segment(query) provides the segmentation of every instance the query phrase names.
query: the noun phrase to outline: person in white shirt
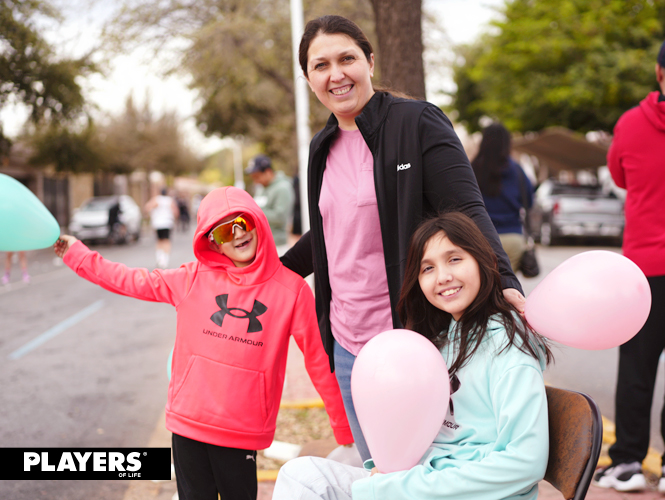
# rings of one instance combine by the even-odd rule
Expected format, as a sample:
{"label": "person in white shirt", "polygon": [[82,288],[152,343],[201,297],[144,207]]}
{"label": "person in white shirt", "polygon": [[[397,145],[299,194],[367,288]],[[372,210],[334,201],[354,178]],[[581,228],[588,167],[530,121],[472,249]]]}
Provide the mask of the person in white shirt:
{"label": "person in white shirt", "polygon": [[161,193],[149,200],[145,206],[145,211],[150,214],[151,225],[156,231],[157,236],[156,255],[156,267],[163,268],[168,267],[171,248],[170,233],[179,215],[179,211],[175,200],[170,196],[168,196],[166,188],[162,188]]}

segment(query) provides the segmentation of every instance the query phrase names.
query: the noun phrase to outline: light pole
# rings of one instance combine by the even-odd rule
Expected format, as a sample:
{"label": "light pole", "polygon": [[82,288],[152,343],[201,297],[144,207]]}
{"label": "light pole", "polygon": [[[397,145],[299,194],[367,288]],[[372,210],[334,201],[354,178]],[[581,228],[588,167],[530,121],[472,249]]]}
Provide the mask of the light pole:
{"label": "light pole", "polygon": [[241,137],[237,136],[234,138],[230,136],[226,136],[221,139],[220,143],[221,149],[230,149],[233,155],[234,169],[234,186],[240,189],[245,189],[245,185],[243,175],[242,156]]}
{"label": "light pole", "polygon": [[298,59],[298,51],[300,40],[304,31],[304,18],[302,0],[290,0],[293,62],[294,85],[296,112],[296,120],[298,151],[298,167],[302,230],[303,234],[310,229],[309,218],[307,188],[307,172],[309,144],[311,137],[309,125],[309,101],[307,83],[302,73]]}

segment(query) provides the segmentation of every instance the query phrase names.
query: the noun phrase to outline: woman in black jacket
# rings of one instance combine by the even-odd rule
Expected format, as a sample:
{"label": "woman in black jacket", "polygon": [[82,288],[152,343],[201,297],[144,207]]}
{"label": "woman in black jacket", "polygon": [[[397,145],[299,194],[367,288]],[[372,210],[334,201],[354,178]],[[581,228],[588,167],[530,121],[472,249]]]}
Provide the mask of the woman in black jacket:
{"label": "woman in black jacket", "polygon": [[401,327],[396,308],[400,292],[411,234],[423,219],[447,209],[459,210],[473,218],[496,252],[506,298],[523,312],[524,297],[487,212],[468,159],[448,118],[432,103],[399,97],[373,88],[374,57],[371,45],[356,23],[340,16],[325,16],[308,22],[299,49],[299,62],[312,91],[332,113],[327,124],[313,139],[310,146],[308,174],[308,198],[311,228],[282,259],[285,265],[303,276],[315,273],[316,306],[323,343],[338,380],[356,443],[363,460],[370,457],[357,421],[350,392],[350,376],[355,356],[368,340],[382,331]]}

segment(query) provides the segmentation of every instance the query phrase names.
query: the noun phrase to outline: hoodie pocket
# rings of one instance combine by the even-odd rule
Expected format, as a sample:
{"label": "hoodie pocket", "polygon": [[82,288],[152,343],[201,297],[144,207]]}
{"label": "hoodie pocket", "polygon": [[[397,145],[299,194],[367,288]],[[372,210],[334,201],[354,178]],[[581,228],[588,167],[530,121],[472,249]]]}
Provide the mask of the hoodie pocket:
{"label": "hoodie pocket", "polygon": [[377,201],[374,183],[373,167],[373,163],[361,163],[358,175],[357,198],[357,206],[360,207],[362,206],[377,205]]}
{"label": "hoodie pocket", "polygon": [[264,373],[221,363],[199,356],[193,355],[183,381],[174,398],[171,406],[172,412],[197,422],[226,429],[241,430],[247,432],[262,432],[267,418],[265,379]]}

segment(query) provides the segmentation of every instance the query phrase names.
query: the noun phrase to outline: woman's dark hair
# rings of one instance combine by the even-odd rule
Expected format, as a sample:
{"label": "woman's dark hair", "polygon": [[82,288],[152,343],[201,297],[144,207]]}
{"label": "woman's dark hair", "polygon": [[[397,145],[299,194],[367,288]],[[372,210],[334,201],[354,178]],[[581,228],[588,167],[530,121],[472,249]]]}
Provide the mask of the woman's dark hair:
{"label": "woman's dark hair", "polygon": [[299,47],[299,63],[306,77],[308,76],[307,65],[309,47],[314,39],[320,34],[330,34],[328,35],[342,34],[350,37],[358,46],[362,51],[369,62],[371,62],[371,56],[374,51],[371,44],[359,26],[349,19],[336,15],[327,15],[309,21],[305,27],[304,32]]}
{"label": "woman's dark hair", "polygon": [[439,348],[449,342],[448,331],[452,315],[432,305],[423,294],[419,282],[421,262],[427,243],[435,236],[442,233],[455,245],[469,253],[478,263],[481,283],[478,295],[462,314],[458,323],[459,349],[457,357],[449,370],[451,375],[461,368],[474,354],[484,339],[489,319],[494,315],[499,315],[508,335],[508,342],[504,349],[514,345],[524,352],[538,359],[539,344],[542,348],[548,363],[553,359],[547,340],[532,330],[526,321],[504,297],[496,256],[492,248],[474,222],[467,216],[459,212],[447,212],[425,221],[417,228],[411,238],[403,283],[397,310],[401,321],[405,328],[418,332],[430,340]]}
{"label": "woman's dark hair", "polygon": [[484,129],[478,153],[471,163],[479,185],[482,194],[486,196],[498,196],[501,189],[501,177],[504,170],[508,167],[511,148],[511,137],[510,133],[502,124],[497,122],[490,125]]}

